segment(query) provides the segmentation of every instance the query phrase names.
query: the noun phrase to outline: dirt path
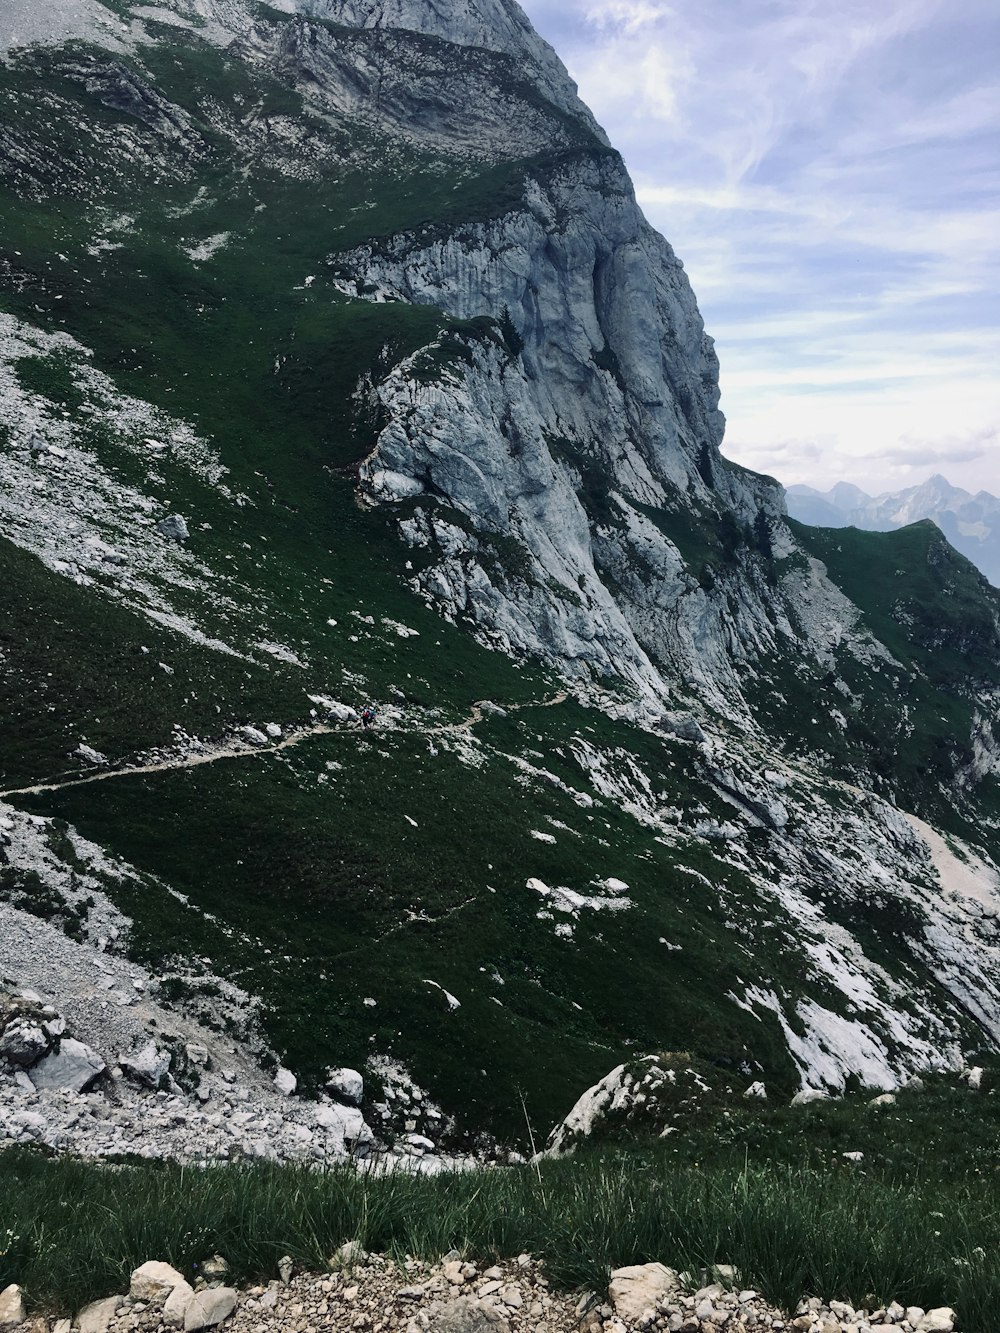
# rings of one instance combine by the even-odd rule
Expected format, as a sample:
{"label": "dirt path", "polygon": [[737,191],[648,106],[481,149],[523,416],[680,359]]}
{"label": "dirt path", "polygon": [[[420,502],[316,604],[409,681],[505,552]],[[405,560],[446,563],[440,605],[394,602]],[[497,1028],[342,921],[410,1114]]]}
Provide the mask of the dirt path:
{"label": "dirt path", "polygon": [[[100,771],[62,781],[42,783],[0,792],[0,800],[16,796],[37,795],[138,775],[194,768],[229,760],[261,757],[293,748],[314,737],[326,735],[365,735],[364,731],[352,725],[333,726],[320,723],[265,745],[232,741],[201,753],[147,764],[140,764]],[[431,727],[406,729],[407,734],[428,735],[466,734],[483,719],[489,700],[473,704],[468,717],[460,722]],[[562,691],[549,699],[508,706],[504,711],[510,713],[533,707],[554,707],[566,701],[569,696],[568,691]]]}

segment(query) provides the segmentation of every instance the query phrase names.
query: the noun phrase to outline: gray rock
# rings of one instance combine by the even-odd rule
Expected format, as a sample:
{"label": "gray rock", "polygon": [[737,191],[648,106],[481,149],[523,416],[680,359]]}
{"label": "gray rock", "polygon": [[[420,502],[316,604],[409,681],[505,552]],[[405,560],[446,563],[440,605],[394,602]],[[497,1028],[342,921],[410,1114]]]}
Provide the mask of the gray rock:
{"label": "gray rock", "polygon": [[797,1107],[810,1105],[821,1102],[826,1102],[831,1100],[830,1095],[826,1092],[821,1090],[807,1088],[800,1091],[794,1095],[791,1101],[791,1105]]}
{"label": "gray rock", "polygon": [[26,1069],[35,1064],[50,1050],[53,1043],[42,1027],[28,1019],[19,1019],[8,1024],[0,1038],[0,1057],[13,1067],[19,1069]]}
{"label": "gray rock", "polygon": [[438,1305],[429,1311],[428,1333],[510,1333],[510,1326],[506,1319],[493,1307],[471,1297],[463,1297],[444,1305]]}
{"label": "gray rock", "polygon": [[658,722],[659,729],[680,739],[695,743],[703,743],[707,739],[705,733],[700,725],[692,715],[687,713],[673,712],[664,715]]}
{"label": "gray rock", "polygon": [[186,1307],[184,1322],[185,1333],[195,1333],[201,1329],[214,1326],[221,1323],[233,1313],[237,1304],[237,1293],[232,1287],[217,1287],[195,1294]]}
{"label": "gray rock", "polygon": [[25,1310],[21,1289],[17,1284],[6,1287],[0,1294],[0,1327],[11,1327],[23,1323],[25,1319]]}
{"label": "gray rock", "polygon": [[297,1080],[294,1074],[289,1070],[285,1068],[279,1068],[274,1077],[274,1087],[284,1096],[290,1097],[295,1093],[297,1086]]}
{"label": "gray rock", "polygon": [[871,1100],[868,1105],[874,1108],[882,1108],[894,1106],[897,1100],[893,1093],[883,1093]]}
{"label": "gray rock", "polygon": [[183,1275],[171,1266],[159,1261],[148,1261],[133,1271],[130,1283],[130,1296],[135,1300],[149,1302],[163,1300],[176,1288],[185,1282]]}
{"label": "gray rock", "polygon": [[106,1333],[116,1313],[121,1302],[121,1298],[117,1295],[90,1303],[81,1310],[77,1316],[76,1323],[80,1333]]}
{"label": "gray rock", "polygon": [[185,520],[182,516],[174,514],[160,520],[156,525],[157,532],[167,540],[181,543],[188,540],[190,534]]}
{"label": "gray rock", "polygon": [[171,1290],[164,1304],[162,1316],[164,1325],[169,1328],[183,1328],[188,1307],[194,1296],[193,1287],[184,1279]]}
{"label": "gray rock", "polygon": [[341,1245],[329,1261],[331,1268],[350,1268],[365,1262],[369,1256],[360,1243],[354,1239]]}
{"label": "gray rock", "polygon": [[348,1068],[332,1068],[327,1071],[325,1084],[327,1091],[336,1099],[349,1105],[358,1106],[363,1099],[364,1085],[362,1076],[358,1071]]}
{"label": "gray rock", "polygon": [[30,1070],[29,1076],[36,1090],[54,1090],[62,1089],[78,1092],[85,1092],[106,1069],[105,1063],[97,1053],[79,1040],[63,1037],[57,1049],[52,1051]]}
{"label": "gray rock", "polygon": [[151,1038],[145,1044],[129,1053],[119,1057],[119,1063],[126,1076],[143,1085],[155,1090],[159,1089],[168,1076],[171,1065],[171,1054],[161,1050]]}
{"label": "gray rock", "polygon": [[650,1311],[656,1311],[659,1302],[678,1288],[679,1280],[676,1271],[658,1263],[625,1267],[612,1272],[609,1288],[610,1299],[618,1316],[627,1321],[637,1321]]}
{"label": "gray rock", "polygon": [[920,1319],[916,1326],[917,1333],[952,1333],[957,1319],[956,1313],[951,1307],[939,1307],[928,1310]]}
{"label": "gray rock", "polygon": [[200,1263],[200,1275],[208,1282],[220,1282],[231,1272],[229,1262],[220,1254],[216,1254]]}
{"label": "gray rock", "polygon": [[108,763],[107,757],[100,752],[85,743],[81,742],[73,752],[74,756],[79,758],[90,764],[97,765],[103,765]]}

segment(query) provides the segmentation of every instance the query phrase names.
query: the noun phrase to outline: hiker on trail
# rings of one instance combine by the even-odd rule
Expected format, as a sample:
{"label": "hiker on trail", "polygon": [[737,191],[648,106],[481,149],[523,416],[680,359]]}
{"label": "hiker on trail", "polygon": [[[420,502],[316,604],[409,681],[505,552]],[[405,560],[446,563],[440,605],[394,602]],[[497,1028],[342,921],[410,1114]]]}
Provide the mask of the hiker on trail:
{"label": "hiker on trail", "polygon": [[375,724],[377,712],[375,705],[370,704],[364,708],[361,714],[361,722],[364,729],[368,730]]}

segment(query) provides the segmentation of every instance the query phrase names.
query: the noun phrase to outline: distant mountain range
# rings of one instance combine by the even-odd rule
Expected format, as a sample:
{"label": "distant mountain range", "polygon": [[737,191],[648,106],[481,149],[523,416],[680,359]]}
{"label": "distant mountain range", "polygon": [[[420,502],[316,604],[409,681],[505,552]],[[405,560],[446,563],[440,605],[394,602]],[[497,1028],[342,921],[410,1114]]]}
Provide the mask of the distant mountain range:
{"label": "distant mountain range", "polygon": [[922,485],[872,497],[856,486],[841,481],[826,493],[804,485],[790,486],[786,491],[789,515],[802,522],[819,527],[854,527],[871,531],[890,531],[924,519],[931,519],[944,533],[952,545],[975,564],[994,585],[1000,586],[1000,499],[984,490],[973,494],[952,485],[942,475],[935,475]]}

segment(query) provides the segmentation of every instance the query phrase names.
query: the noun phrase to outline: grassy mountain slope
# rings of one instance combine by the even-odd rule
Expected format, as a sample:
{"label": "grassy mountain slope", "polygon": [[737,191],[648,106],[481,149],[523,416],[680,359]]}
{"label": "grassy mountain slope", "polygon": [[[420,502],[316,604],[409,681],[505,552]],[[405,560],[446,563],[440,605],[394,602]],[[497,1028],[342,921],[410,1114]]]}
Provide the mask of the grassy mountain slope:
{"label": "grassy mountain slope", "polygon": [[[493,60],[478,70],[521,114],[543,117],[558,145],[541,153],[484,159],[407,144],[367,121],[303,98],[297,72],[149,21],[133,56],[114,61],[93,48],[51,48],[13,55],[0,69],[0,109],[13,128],[0,147],[0,309],[18,328],[75,339],[12,355],[0,463],[26,464],[28,430],[65,431],[88,466],[151,501],[146,525],[172,511],[188,517],[193,571],[164,592],[205,630],[201,639],[151,619],[127,572],[75,577],[57,569],[40,532],[0,543],[0,564],[10,611],[0,630],[4,790],[82,771],[72,752],[82,740],[118,763],[191,735],[214,741],[244,724],[308,725],[316,697],[382,702],[386,724],[378,733],[316,736],[290,751],[10,798],[29,811],[59,816],[145,873],[145,890],[109,887],[134,923],[129,949],[156,966],[173,1001],[198,1007],[199,987],[222,975],[264,999],[267,1039],[310,1088],[326,1067],[394,1054],[459,1121],[458,1133],[523,1138],[522,1092],[531,1119],[546,1130],[587,1086],[637,1049],[684,1049],[792,1091],[801,1077],[784,1026],[810,1047],[803,998],[848,1024],[857,1016],[849,965],[831,967],[815,942],[859,916],[869,934],[851,965],[871,974],[873,1023],[884,1004],[930,1043],[974,1046],[991,1038],[937,975],[921,971],[922,924],[900,945],[892,910],[867,883],[849,896],[834,861],[807,872],[808,856],[840,854],[854,799],[835,779],[873,772],[910,808],[952,809],[940,786],[963,758],[955,734],[970,725],[969,672],[985,690],[997,685],[996,600],[922,528],[887,538],[794,531],[856,605],[899,664],[873,683],[851,658],[841,668],[856,699],[848,735],[830,722],[829,683],[807,663],[777,661],[759,709],[773,739],[739,736],[718,719],[719,753],[627,720],[614,686],[548,707],[559,686],[550,673],[485,650],[462,628],[434,616],[404,581],[419,556],[400,547],[381,512],[358,507],[353,478],[380,425],[367,385],[418,352],[414,373],[434,381],[484,343],[508,338],[502,318],[457,322],[431,306],[352,299],[337,285],[339,256],[353,245],[408,229],[434,236],[461,222],[500,215],[521,195],[525,174],[605,150]],[[123,403],[132,396],[207,439],[225,472],[220,483],[141,450]],[[783,566],[758,539],[674,517],[672,532],[695,564],[742,577],[736,546],[750,547],[755,577],[779,580]],[[780,823],[712,775],[716,763],[743,765],[738,787],[776,764],[790,821]],[[905,891],[942,897],[930,871],[899,853],[885,864]],[[39,485],[73,507],[57,459],[38,464]],[[108,377],[119,397],[98,420],[88,366]],[[807,875],[818,920],[806,927],[792,893]],[[902,681],[914,692],[911,716],[902,727],[894,704]],[[290,19],[261,9],[272,43]],[[505,708],[460,727],[484,698]],[[104,511],[94,530],[117,533],[126,520]],[[980,821],[980,847],[996,840]]]}

